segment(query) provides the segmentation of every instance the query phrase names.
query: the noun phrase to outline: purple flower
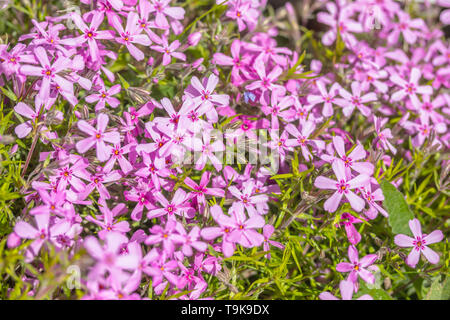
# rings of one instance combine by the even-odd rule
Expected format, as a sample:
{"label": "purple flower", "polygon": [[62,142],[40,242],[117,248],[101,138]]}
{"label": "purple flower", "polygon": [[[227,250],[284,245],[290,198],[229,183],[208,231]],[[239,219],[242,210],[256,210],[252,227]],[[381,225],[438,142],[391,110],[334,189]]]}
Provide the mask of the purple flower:
{"label": "purple flower", "polygon": [[116,108],[120,103],[120,102],[117,98],[111,97],[119,93],[121,89],[121,85],[118,84],[113,86],[109,89],[108,90],[102,85],[100,89],[98,94],[96,94],[90,95],[85,98],[86,102],[91,103],[98,101],[95,107],[96,112],[105,108],[105,104],[108,103],[112,108]]}
{"label": "purple flower", "polygon": [[[352,297],[354,292],[353,287],[353,283],[350,281],[346,280],[342,280],[339,285],[342,298],[342,300],[352,300]],[[329,292],[322,292],[318,297],[322,300],[340,300],[337,298]],[[373,299],[370,295],[366,294],[364,295],[363,295],[359,298],[356,300],[373,300]]]}
{"label": "purple flower", "polygon": [[63,39],[60,42],[67,45],[75,46],[79,46],[87,41],[89,48],[89,52],[92,60],[96,62],[100,60],[100,56],[98,40],[109,40],[114,39],[114,33],[110,30],[98,30],[99,27],[104,20],[104,16],[103,12],[97,12],[92,15],[92,19],[89,27],[86,25],[81,16],[76,13],[71,14],[71,18],[75,24],[81,31],[83,34],[76,38]]}
{"label": "purple flower", "polygon": [[332,162],[332,168],[338,181],[322,176],[317,177],[313,185],[320,189],[332,189],[337,191],[324,203],[324,209],[331,213],[335,212],[340,203],[341,199],[345,195],[351,206],[355,211],[360,212],[364,207],[365,201],[356,195],[356,194],[350,190],[353,189],[365,186],[369,181],[370,177],[366,174],[362,174],[350,180],[346,175],[344,162],[338,159]]}
{"label": "purple flower", "polygon": [[402,78],[397,74],[391,75],[390,80],[403,89],[394,92],[391,98],[394,101],[401,101],[404,97],[408,96],[412,104],[415,106],[420,104],[420,102],[416,94],[416,93],[430,95],[432,94],[432,86],[421,86],[417,84],[422,74],[421,70],[418,68],[412,68],[410,76],[408,82]]}
{"label": "purple flower", "polygon": [[171,63],[171,58],[173,57],[182,61],[186,61],[186,55],[180,52],[176,52],[176,51],[180,46],[180,42],[177,40],[174,41],[169,45],[166,37],[163,36],[162,38],[156,37],[153,41],[159,45],[152,45],[151,48],[152,49],[158,52],[163,53],[163,66],[165,66]]}
{"label": "purple flower", "polygon": [[351,245],[348,249],[348,256],[351,263],[345,262],[341,262],[336,266],[336,270],[340,272],[350,272],[348,279],[350,281],[354,284],[355,292],[357,291],[358,287],[358,276],[362,278],[366,282],[371,284],[375,284],[375,278],[373,274],[369,271],[366,268],[373,264],[378,258],[378,255],[372,254],[367,255],[360,259],[358,257],[358,252],[355,246]]}
{"label": "purple flower", "polygon": [[270,238],[274,232],[275,228],[271,225],[267,224],[263,227],[263,237],[264,235],[263,250],[267,252],[269,252],[264,256],[268,259],[271,259],[270,249],[270,245],[271,245],[283,250],[285,246],[279,242],[271,240],[270,239]]}
{"label": "purple flower", "polygon": [[136,47],[133,43],[142,44],[140,45],[149,46],[151,42],[147,35],[141,34],[142,30],[139,27],[138,22],[139,18],[138,14],[134,12],[130,12],[128,15],[127,22],[125,30],[124,30],[120,21],[117,15],[112,16],[111,23],[118,32],[120,37],[115,38],[117,42],[125,45],[131,54],[135,59],[139,61],[144,59],[144,53]]}
{"label": "purple flower", "polygon": [[395,244],[401,247],[414,247],[411,251],[406,260],[406,262],[410,267],[415,268],[419,260],[421,252],[429,262],[436,265],[439,261],[439,255],[434,251],[428,247],[428,245],[442,241],[444,238],[442,231],[436,230],[427,235],[428,234],[422,234],[421,225],[419,219],[413,219],[409,221],[409,225],[414,237],[412,238],[403,234],[399,234],[395,236],[394,240]]}
{"label": "purple flower", "polygon": [[91,149],[96,144],[97,159],[102,162],[106,161],[110,158],[112,147],[105,144],[105,142],[109,142],[113,144],[120,144],[120,134],[116,131],[106,132],[106,128],[109,121],[109,119],[107,115],[103,113],[99,113],[97,121],[97,129],[93,128],[90,124],[83,120],[78,121],[77,125],[82,132],[86,133],[91,136],[76,143],[76,147],[79,153],[84,153]]}
{"label": "purple flower", "polygon": [[340,87],[339,94],[345,99],[336,99],[336,103],[343,107],[343,112],[346,117],[349,117],[353,112],[356,107],[363,115],[367,117],[371,114],[371,109],[364,105],[368,102],[377,100],[376,94],[373,92],[368,93],[361,96],[362,92],[359,82],[355,81],[351,83],[352,94]]}
{"label": "purple flower", "polygon": [[50,95],[50,88],[51,84],[55,84],[60,87],[65,91],[73,94],[73,85],[70,81],[57,74],[72,67],[72,60],[62,56],[58,58],[51,64],[48,58],[46,51],[43,47],[38,46],[34,49],[34,53],[41,66],[23,65],[20,68],[20,73],[29,76],[34,76],[42,78],[39,94],[40,99],[43,101],[47,101]]}

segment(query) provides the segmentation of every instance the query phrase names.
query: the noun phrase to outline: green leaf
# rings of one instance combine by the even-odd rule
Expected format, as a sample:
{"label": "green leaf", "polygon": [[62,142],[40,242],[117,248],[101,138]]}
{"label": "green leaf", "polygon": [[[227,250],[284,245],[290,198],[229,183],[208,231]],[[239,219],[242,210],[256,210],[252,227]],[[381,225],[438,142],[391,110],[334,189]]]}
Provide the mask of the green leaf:
{"label": "green leaf", "polygon": [[405,234],[412,235],[408,223],[410,220],[414,219],[414,215],[410,209],[402,193],[397,190],[391,183],[383,179],[380,184],[382,190],[385,198],[384,201],[384,205],[389,215],[389,224],[394,234]]}
{"label": "green leaf", "polygon": [[17,97],[11,90],[3,88],[4,87],[0,87],[0,88],[4,94],[6,96],[10,99],[14,101],[17,101]]}
{"label": "green leaf", "polygon": [[392,298],[385,290],[381,289],[373,288],[375,289],[369,289],[366,285],[365,283],[361,283],[360,288],[357,293],[354,297],[354,299],[361,297],[363,295],[367,294],[371,296],[374,300],[393,300]]}
{"label": "green leaf", "polygon": [[450,297],[450,278],[446,278],[441,284],[439,281],[440,277],[437,277],[433,282],[431,286],[426,295],[425,300],[448,300]]}
{"label": "green leaf", "polygon": [[120,81],[121,81],[122,84],[124,89],[127,90],[130,86],[128,82],[118,73],[117,74],[118,76]]}

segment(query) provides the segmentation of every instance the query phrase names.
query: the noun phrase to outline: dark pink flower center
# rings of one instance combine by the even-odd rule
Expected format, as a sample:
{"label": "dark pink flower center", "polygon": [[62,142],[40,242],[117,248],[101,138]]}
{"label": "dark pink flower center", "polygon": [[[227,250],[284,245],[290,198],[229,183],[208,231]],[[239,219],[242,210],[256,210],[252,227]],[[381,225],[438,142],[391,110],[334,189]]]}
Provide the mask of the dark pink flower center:
{"label": "dark pink flower center", "polygon": [[409,94],[414,94],[416,92],[416,88],[414,84],[412,83],[408,83],[405,87],[405,91]]}
{"label": "dark pink flower center", "polygon": [[348,193],[349,187],[349,186],[346,182],[345,180],[341,180],[340,182],[336,184],[337,188],[339,193]]}

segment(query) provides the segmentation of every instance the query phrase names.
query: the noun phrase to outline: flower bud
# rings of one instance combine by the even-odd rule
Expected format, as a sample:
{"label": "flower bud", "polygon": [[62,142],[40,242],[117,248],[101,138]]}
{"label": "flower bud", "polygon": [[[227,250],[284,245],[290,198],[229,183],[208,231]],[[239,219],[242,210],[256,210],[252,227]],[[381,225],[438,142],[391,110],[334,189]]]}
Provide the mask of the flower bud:
{"label": "flower bud", "polygon": [[196,46],[198,44],[202,37],[201,32],[197,32],[190,34],[188,37],[188,44],[191,46]]}

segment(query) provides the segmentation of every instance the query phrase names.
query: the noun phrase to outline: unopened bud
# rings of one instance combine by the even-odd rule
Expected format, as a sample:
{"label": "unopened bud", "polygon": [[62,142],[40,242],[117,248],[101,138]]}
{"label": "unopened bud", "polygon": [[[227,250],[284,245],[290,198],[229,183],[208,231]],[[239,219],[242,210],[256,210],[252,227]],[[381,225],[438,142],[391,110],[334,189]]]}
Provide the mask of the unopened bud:
{"label": "unopened bud", "polygon": [[188,44],[191,46],[196,46],[198,44],[202,37],[201,32],[196,32],[191,34],[190,34],[188,38]]}

